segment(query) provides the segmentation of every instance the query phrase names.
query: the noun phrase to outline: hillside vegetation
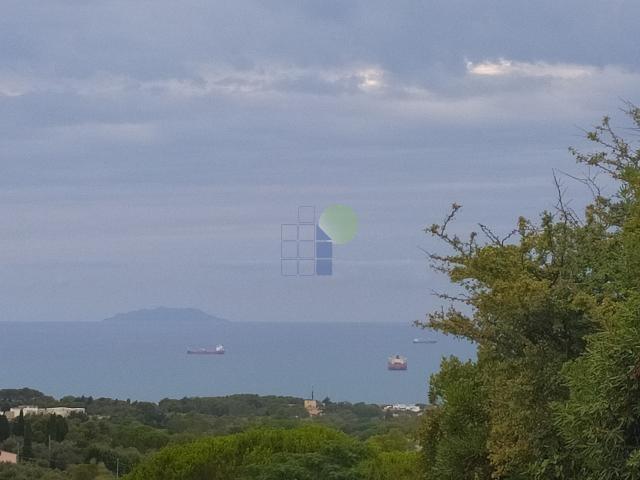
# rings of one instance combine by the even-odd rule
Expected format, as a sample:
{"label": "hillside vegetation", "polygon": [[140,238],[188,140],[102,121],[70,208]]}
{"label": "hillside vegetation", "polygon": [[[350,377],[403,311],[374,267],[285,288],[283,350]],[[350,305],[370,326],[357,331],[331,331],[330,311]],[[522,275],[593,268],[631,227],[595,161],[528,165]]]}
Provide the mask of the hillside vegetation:
{"label": "hillside vegetation", "polygon": [[[323,478],[414,479],[418,466],[416,447],[416,416],[412,414],[390,415],[377,405],[323,400],[324,416],[310,419],[300,398],[243,394],[224,397],[200,397],[162,400],[158,403],[86,397],[65,397],[59,400],[32,389],[0,390],[0,400],[3,409],[26,404],[50,407],[60,405],[86,408],[86,415],[74,415],[66,419],[54,416],[23,416],[9,422],[0,415],[0,449],[20,453],[21,465],[13,466],[0,464],[0,480],[64,479],[87,480],[122,477],[135,471],[135,478],[188,478],[193,475],[208,475],[212,464],[243,478],[308,478],[288,475],[292,472],[321,473]],[[406,476],[396,477],[396,466],[406,472]],[[228,462],[230,470],[220,467]]]}

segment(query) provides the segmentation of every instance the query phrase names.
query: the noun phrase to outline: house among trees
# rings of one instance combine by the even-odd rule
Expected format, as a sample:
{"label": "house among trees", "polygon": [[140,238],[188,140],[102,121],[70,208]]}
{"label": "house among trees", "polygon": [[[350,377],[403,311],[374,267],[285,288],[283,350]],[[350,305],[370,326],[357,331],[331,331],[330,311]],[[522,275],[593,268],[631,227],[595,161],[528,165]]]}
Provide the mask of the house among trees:
{"label": "house among trees", "polygon": [[5,463],[16,464],[18,463],[17,458],[17,454],[1,450],[0,451],[0,463]]}
{"label": "house among trees", "polygon": [[19,407],[14,407],[7,411],[3,412],[8,420],[15,420],[20,414],[21,411],[24,416],[31,415],[57,415],[66,418],[73,414],[82,414],[86,413],[85,408],[60,407],[44,408],[33,406],[17,406]]}

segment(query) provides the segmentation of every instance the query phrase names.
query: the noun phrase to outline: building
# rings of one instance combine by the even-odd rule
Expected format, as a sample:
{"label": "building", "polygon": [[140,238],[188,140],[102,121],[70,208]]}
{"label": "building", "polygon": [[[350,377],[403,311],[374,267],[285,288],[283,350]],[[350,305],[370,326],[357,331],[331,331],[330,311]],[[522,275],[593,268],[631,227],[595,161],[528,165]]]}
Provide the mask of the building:
{"label": "building", "polygon": [[85,408],[63,407],[44,408],[33,406],[17,406],[19,407],[14,407],[4,413],[8,420],[12,420],[19,417],[21,410],[24,416],[33,415],[56,415],[64,417],[68,417],[72,414],[82,414],[86,413]]}
{"label": "building", "polygon": [[47,408],[45,414],[50,415],[57,415],[63,417],[68,417],[73,414],[85,414],[86,412],[85,408],[63,407],[55,407],[51,408]]}
{"label": "building", "polygon": [[386,412],[390,412],[397,413],[402,412],[409,413],[413,413],[417,414],[421,412],[421,407],[414,404],[410,405],[404,404],[395,404],[391,405],[387,405],[382,408]]}
{"label": "building", "polygon": [[22,406],[18,407],[14,407],[7,411],[3,414],[10,420],[14,419],[18,417],[21,410],[23,413],[23,415],[38,415],[42,409],[38,407],[28,406]]}
{"label": "building", "polygon": [[0,450],[0,463],[7,463],[16,464],[18,463],[17,458],[17,454]]}
{"label": "building", "polygon": [[313,399],[309,400],[305,399],[304,402],[304,407],[307,411],[311,417],[318,416],[322,414],[322,411],[321,406],[317,400]]}

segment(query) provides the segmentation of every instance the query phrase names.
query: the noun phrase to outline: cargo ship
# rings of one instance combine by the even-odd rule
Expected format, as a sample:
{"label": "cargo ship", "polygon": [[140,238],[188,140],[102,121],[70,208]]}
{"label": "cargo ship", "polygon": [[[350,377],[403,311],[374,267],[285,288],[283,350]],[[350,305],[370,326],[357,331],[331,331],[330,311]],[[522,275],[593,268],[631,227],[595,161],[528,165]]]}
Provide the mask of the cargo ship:
{"label": "cargo ship", "polygon": [[417,344],[434,344],[438,342],[436,340],[420,338],[414,338],[412,342],[412,343]]}
{"label": "cargo ship", "polygon": [[187,350],[187,354],[198,355],[220,355],[225,353],[225,349],[223,345],[219,344],[214,348],[191,348]]}
{"label": "cargo ship", "polygon": [[407,370],[407,358],[399,355],[396,355],[388,358],[388,370]]}

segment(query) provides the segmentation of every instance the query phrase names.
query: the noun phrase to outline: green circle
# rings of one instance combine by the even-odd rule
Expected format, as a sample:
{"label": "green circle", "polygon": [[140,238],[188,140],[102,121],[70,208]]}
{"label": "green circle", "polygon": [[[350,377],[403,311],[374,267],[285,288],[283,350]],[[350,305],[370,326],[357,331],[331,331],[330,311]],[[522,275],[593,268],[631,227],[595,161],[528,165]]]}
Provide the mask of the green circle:
{"label": "green circle", "polygon": [[334,243],[339,244],[345,244],[351,241],[356,236],[358,222],[355,212],[348,206],[338,204],[327,207],[320,216],[319,223],[320,228],[329,236]]}

